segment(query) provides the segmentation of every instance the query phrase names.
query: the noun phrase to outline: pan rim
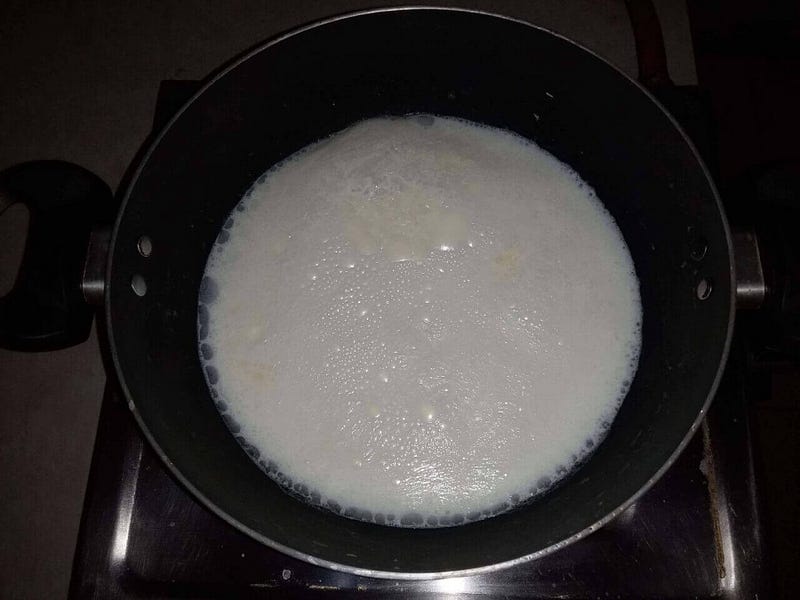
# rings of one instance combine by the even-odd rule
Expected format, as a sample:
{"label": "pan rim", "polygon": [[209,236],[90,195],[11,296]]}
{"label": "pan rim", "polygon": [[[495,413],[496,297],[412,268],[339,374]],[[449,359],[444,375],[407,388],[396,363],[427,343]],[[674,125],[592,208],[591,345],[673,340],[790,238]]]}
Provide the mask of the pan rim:
{"label": "pan rim", "polygon": [[[606,59],[587,47],[561,34],[518,18],[482,10],[450,7],[417,5],[361,10],[324,18],[291,30],[259,44],[233,58],[207,77],[197,92],[193,94],[153,139],[126,185],[112,233],[105,277],[106,287],[103,309],[110,352],[118,384],[143,435],[170,472],[200,503],[233,527],[268,547],[308,563],[337,571],[373,578],[418,581],[471,576],[495,572],[537,559],[577,542],[609,523],[647,492],[675,462],[698,430],[717,392],[728,358],[732,341],[736,311],[735,294],[735,271],[731,232],[714,180],[692,141],[674,118],[649,90]],[[364,568],[319,558],[272,540],[240,522],[210,500],[184,476],[162,449],[150,431],[125,380],[124,373],[116,348],[110,294],[116,244],[123,217],[134,188],[151,155],[172,126],[189,106],[221,78],[254,56],[292,37],[342,20],[378,14],[393,13],[402,11],[431,11],[473,14],[516,23],[553,36],[572,45],[596,58],[639,89],[668,119],[681,136],[698,163],[708,183],[718,210],[725,237],[730,266],[729,311],[726,334],[717,370],[703,405],[686,434],[667,460],[639,490],[600,519],[569,537],[532,553],[509,560],[477,567],[445,571],[422,571],[400,572]]]}

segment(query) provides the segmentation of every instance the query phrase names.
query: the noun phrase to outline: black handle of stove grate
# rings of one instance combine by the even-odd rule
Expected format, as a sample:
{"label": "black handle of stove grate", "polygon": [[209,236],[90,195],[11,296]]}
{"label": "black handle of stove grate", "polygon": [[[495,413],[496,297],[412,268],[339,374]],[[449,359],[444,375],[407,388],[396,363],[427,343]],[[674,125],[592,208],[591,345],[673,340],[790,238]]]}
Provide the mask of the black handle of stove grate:
{"label": "black handle of stove grate", "polygon": [[653,2],[649,0],[625,0],[626,7],[634,34],[638,66],[638,78],[641,83],[653,91],[663,88],[673,87],[673,83],[668,72],[666,53],[661,26]]}

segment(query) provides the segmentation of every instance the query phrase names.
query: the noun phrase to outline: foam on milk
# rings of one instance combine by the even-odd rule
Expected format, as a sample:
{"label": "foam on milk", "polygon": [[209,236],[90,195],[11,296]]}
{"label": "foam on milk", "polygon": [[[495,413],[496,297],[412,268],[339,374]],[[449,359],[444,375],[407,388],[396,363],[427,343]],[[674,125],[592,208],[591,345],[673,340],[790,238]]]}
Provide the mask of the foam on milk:
{"label": "foam on milk", "polygon": [[633,263],[618,228],[593,191],[574,171],[529,141],[509,132],[450,118],[418,115],[365,120],[296,154],[269,170],[253,185],[227,220],[211,253],[200,292],[199,321],[200,354],[213,397],[228,426],[253,459],[292,495],[350,517],[399,526],[448,526],[502,512],[551,487],[599,444],[619,407],[636,370],[640,345],[641,304]]}

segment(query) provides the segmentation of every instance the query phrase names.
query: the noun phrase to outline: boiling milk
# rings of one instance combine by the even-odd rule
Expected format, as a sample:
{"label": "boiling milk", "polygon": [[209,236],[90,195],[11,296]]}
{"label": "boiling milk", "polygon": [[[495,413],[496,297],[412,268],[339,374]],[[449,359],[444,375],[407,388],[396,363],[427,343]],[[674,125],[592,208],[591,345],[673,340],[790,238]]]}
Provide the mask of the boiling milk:
{"label": "boiling milk", "polygon": [[450,118],[416,115],[366,120],[309,147],[272,168],[253,185],[227,220],[211,253],[200,292],[199,321],[200,353],[216,404],[237,438],[268,474],[293,494],[347,516],[400,526],[448,526],[502,512],[551,486],[602,441],[635,373],[639,353],[641,313],[639,291],[631,257],[616,224],[591,189],[574,171],[531,142],[509,132]]}

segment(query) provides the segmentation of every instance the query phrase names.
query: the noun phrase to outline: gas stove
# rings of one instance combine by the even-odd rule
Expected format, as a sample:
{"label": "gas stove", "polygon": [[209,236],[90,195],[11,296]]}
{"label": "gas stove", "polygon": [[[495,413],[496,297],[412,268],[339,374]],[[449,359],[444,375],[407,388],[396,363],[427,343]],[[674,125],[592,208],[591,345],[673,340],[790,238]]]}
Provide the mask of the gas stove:
{"label": "gas stove", "polygon": [[[115,383],[109,380],[104,396],[70,588],[70,598],[256,598],[282,596],[383,598],[388,596],[422,598],[452,597],[565,598],[753,598],[765,589],[763,546],[748,407],[757,386],[747,385],[743,335],[738,335],[715,402],[690,445],[657,484],[619,517],[590,536],[549,555],[495,572],[474,576],[425,581],[404,581],[361,577],[307,564],[264,546],[240,532],[203,507],[169,473],[142,436]],[[682,123],[702,152],[710,138],[696,88],[672,88],[661,99]],[[157,131],[200,84],[192,81],[164,81],[160,87],[153,128]]]}

